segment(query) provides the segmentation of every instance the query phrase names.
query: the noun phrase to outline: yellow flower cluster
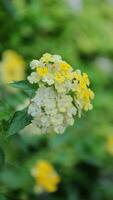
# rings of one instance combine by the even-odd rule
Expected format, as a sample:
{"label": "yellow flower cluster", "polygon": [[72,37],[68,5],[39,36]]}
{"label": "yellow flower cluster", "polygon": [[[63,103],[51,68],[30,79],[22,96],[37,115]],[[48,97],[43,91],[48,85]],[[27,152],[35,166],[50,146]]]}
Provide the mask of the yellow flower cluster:
{"label": "yellow flower cluster", "polygon": [[57,173],[53,167],[49,162],[44,160],[39,160],[41,161],[38,161],[31,171],[32,175],[35,179],[36,184],[35,189],[36,192],[44,192],[42,191],[51,192],[55,192],[57,190],[59,182],[60,182],[60,177]]}
{"label": "yellow flower cluster", "polygon": [[[43,82],[47,82],[48,85],[52,85],[54,83],[63,83],[67,80],[70,80],[72,78],[72,74],[71,73],[72,69],[70,65],[64,61],[62,61],[60,56],[56,55],[52,55],[47,53],[42,56],[42,57],[39,61],[37,60],[33,60],[31,63],[31,67],[36,68],[38,79],[38,80]],[[33,74],[30,74],[32,75],[28,78],[32,83]]]}
{"label": "yellow flower cluster", "polygon": [[75,89],[77,101],[80,106],[81,103],[81,109],[84,109],[85,111],[93,109],[92,108],[92,103],[91,105],[90,100],[94,98],[94,94],[90,88],[89,89],[90,82],[87,74],[85,73],[84,72],[82,76],[80,72],[81,71],[77,71],[73,73],[73,76],[75,80],[77,83],[76,89]]}
{"label": "yellow flower cluster", "polygon": [[0,64],[0,73],[1,79],[3,84],[7,84],[12,82],[13,81],[19,81],[25,78],[25,63],[22,57],[19,55],[14,51],[10,50],[5,50],[3,54],[3,58]]}
{"label": "yellow flower cluster", "polygon": [[54,132],[59,133],[63,133],[68,126],[74,124],[74,118],[77,113],[80,117],[82,110],[88,111],[92,109],[91,101],[94,97],[94,93],[92,91],[89,87],[90,83],[88,76],[86,73],[81,74],[81,70],[73,70],[72,66],[63,60],[62,60],[61,56],[57,55],[53,55],[46,53],[38,60],[33,60],[30,64],[31,69],[34,70],[28,77],[29,82],[32,84],[36,83],[40,86],[37,92],[36,91],[36,96],[32,99],[29,107],[28,112],[33,118],[32,123],[37,126],[42,133]]}

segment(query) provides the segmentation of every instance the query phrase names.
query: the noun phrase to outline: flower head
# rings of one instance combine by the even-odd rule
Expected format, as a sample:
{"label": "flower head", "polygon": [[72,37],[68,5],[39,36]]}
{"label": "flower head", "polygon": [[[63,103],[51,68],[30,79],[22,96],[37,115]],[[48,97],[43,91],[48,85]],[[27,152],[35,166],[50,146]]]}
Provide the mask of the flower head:
{"label": "flower head", "polygon": [[1,63],[0,64],[0,69],[2,82],[6,84],[9,83],[11,83],[13,81],[17,81],[21,80],[25,78],[25,63],[22,57],[16,53],[17,52],[10,50],[8,50],[3,53],[3,58]]}
{"label": "flower head", "polygon": [[35,179],[36,184],[35,189],[36,192],[41,191],[51,192],[55,192],[57,190],[59,182],[60,182],[60,177],[57,173],[54,168],[48,161],[44,160],[39,160],[41,161],[38,161],[32,169],[31,174],[32,172],[32,175]]}
{"label": "flower head", "polygon": [[84,109],[82,110],[88,111],[86,110],[91,110],[93,106],[92,105],[90,102],[92,98],[93,99],[94,98],[94,94],[92,90],[88,87],[90,84],[90,82],[87,74],[85,73],[83,73],[83,76],[80,71],[77,71],[73,73],[74,80],[76,83],[75,89],[74,87],[75,93],[73,94],[75,94],[74,98],[78,105],[78,109],[80,110]]}
{"label": "flower head", "polygon": [[[52,55],[47,53],[43,55],[39,61],[37,60],[33,60],[30,64],[31,68],[34,69],[36,68],[36,71],[38,75],[39,79],[37,79],[37,83],[42,82],[44,82],[50,85],[50,83],[48,79],[48,75],[52,75],[51,78],[52,79],[51,84],[52,85],[59,83],[64,83],[62,82],[69,80],[67,79],[71,79],[71,73],[72,69],[70,65],[67,63],[61,60],[61,57],[56,55]],[[29,81],[30,81],[30,76],[29,79],[28,77]],[[32,80],[31,83],[33,83]],[[34,81],[35,83],[35,80]]]}
{"label": "flower head", "polygon": [[93,91],[89,88],[90,82],[87,74],[85,73],[82,74],[80,70],[74,71],[72,67],[67,62],[63,61],[61,57],[57,55],[52,55],[46,53],[38,60],[33,60],[30,64],[35,71],[31,73],[28,79],[31,84],[38,83],[39,88],[36,92],[36,96],[31,99],[31,103],[28,109],[28,113],[33,117],[32,123],[39,128],[41,133],[48,133],[50,132],[63,133],[69,125],[73,125],[75,116],[77,115],[77,113],[81,116],[82,109],[86,111],[91,110],[93,106],[92,107],[91,101],[94,97]]}

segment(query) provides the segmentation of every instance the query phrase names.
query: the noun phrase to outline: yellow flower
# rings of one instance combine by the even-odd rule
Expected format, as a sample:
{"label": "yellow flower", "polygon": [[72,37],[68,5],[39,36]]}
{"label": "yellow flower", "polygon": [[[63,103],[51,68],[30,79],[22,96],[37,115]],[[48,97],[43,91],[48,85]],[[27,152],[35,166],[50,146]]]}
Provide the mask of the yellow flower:
{"label": "yellow flower", "polygon": [[80,101],[80,102],[82,109],[86,110],[84,111],[91,110],[93,108],[92,103],[91,105],[90,100],[94,98],[94,94],[88,87],[90,84],[90,82],[87,74],[85,73],[84,72],[82,76],[81,73],[78,71],[75,72],[73,72],[73,78],[77,80],[76,88],[75,91],[78,101]]}
{"label": "yellow flower", "polygon": [[82,101],[82,108],[86,111],[91,110],[93,107],[91,103],[90,104],[90,100],[94,98],[94,94],[93,91],[85,86],[86,87],[81,87],[81,85],[79,84],[76,91],[77,95],[77,97],[80,101],[81,103]]}
{"label": "yellow flower", "polygon": [[64,71],[68,71],[71,67],[68,63],[64,62],[61,62],[60,65],[60,69]]}
{"label": "yellow flower", "polygon": [[59,72],[66,78],[70,80],[72,79],[71,68],[71,67],[68,63],[64,62],[61,62],[60,65],[60,71]]}
{"label": "yellow flower", "polygon": [[70,80],[72,79],[72,75],[71,72],[64,71],[63,70],[61,74],[67,79]]}
{"label": "yellow flower", "polygon": [[94,97],[94,93],[88,88],[87,88],[82,92],[81,93],[82,97],[85,99],[89,99],[89,98],[93,99]]}
{"label": "yellow flower", "polygon": [[48,68],[46,67],[39,67],[36,69],[39,75],[39,76],[44,77],[48,72]]}
{"label": "yellow flower", "polygon": [[48,63],[49,62],[53,62],[53,59],[51,54],[47,53],[46,53],[44,54],[43,54],[42,58],[40,60],[43,62]]}
{"label": "yellow flower", "polygon": [[25,78],[25,63],[22,57],[15,52],[11,50],[8,50],[3,53],[3,59],[1,63],[0,64],[0,69],[2,82],[6,84],[9,83],[11,83],[13,81],[17,81],[21,80]]}
{"label": "yellow flower", "polygon": [[87,74],[85,73],[84,72],[82,78],[84,82],[88,87],[90,84],[90,82]]}
{"label": "yellow flower", "polygon": [[73,78],[74,78],[78,81],[82,80],[81,79],[81,74],[77,72],[73,72]]}
{"label": "yellow flower", "polygon": [[57,72],[55,76],[55,78],[56,82],[61,83],[63,83],[65,79],[63,75],[62,76],[60,72]]}
{"label": "yellow flower", "polygon": [[50,192],[54,192],[56,191],[58,187],[58,183],[60,182],[60,178],[59,176],[53,167],[49,162],[44,160],[40,160],[40,161],[36,163],[37,164],[33,167],[32,172],[32,174],[35,179],[36,183],[35,190],[38,191],[40,190]]}
{"label": "yellow flower", "polygon": [[90,85],[90,82],[87,74],[85,73],[84,72],[82,76],[79,72],[73,72],[73,78],[74,78],[78,81],[79,81],[82,88],[83,88]]}
{"label": "yellow flower", "polygon": [[109,135],[107,139],[106,149],[109,154],[113,156],[113,135]]}

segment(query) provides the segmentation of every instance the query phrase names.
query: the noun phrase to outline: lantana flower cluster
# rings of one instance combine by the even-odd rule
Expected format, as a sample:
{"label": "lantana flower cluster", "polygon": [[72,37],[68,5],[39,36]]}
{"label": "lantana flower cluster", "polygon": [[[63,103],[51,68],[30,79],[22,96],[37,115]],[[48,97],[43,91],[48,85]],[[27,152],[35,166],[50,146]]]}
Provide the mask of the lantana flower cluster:
{"label": "lantana flower cluster", "polygon": [[24,79],[25,77],[25,68],[26,64],[24,60],[21,55],[20,55],[14,51],[12,50],[6,50],[5,52],[4,50],[2,57],[2,61],[0,63],[0,80],[2,83],[3,84],[8,84],[14,81],[19,81]]}
{"label": "lantana flower cluster", "polygon": [[34,177],[35,181],[35,188],[34,186],[35,192],[39,193],[40,192],[54,192],[58,189],[58,185],[60,182],[60,177],[54,168],[54,166],[52,164],[45,160],[41,160],[37,162],[33,167],[31,171],[31,175]]}
{"label": "lantana flower cluster", "polygon": [[28,79],[31,84],[36,84],[38,85],[37,89],[36,94],[32,100],[31,98],[30,104],[28,109],[28,113],[33,117],[32,123],[38,127],[41,133],[51,133],[49,132],[63,133],[68,126],[73,125],[76,114],[77,115],[81,116],[82,109],[83,110],[87,111],[92,109],[91,99],[94,99],[94,94],[90,88],[89,89],[90,83],[87,73],[82,74],[80,70],[74,70],[71,65],[66,62],[58,55],[53,55],[46,53],[38,60],[33,60],[30,64],[30,66],[33,71],[29,77],[28,75]]}

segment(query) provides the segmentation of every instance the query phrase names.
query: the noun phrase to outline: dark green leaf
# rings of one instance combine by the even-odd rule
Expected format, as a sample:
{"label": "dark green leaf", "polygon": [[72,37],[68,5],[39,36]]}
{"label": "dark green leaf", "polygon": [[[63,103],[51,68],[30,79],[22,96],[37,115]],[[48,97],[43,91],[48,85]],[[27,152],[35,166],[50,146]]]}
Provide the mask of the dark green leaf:
{"label": "dark green leaf", "polygon": [[23,81],[14,82],[10,84],[11,86],[15,88],[22,89],[29,97],[33,97],[34,96],[36,91],[38,87],[39,86],[35,84],[31,84],[26,80],[21,80]]}
{"label": "dark green leaf", "polygon": [[15,113],[10,123],[8,131],[8,135],[12,135],[17,133],[22,129],[29,124],[30,124],[31,120],[31,116],[29,114],[28,116],[27,109],[29,108],[26,108],[20,111],[15,112]]}
{"label": "dark green leaf", "polygon": [[4,165],[5,161],[5,157],[3,149],[0,147],[0,170]]}

